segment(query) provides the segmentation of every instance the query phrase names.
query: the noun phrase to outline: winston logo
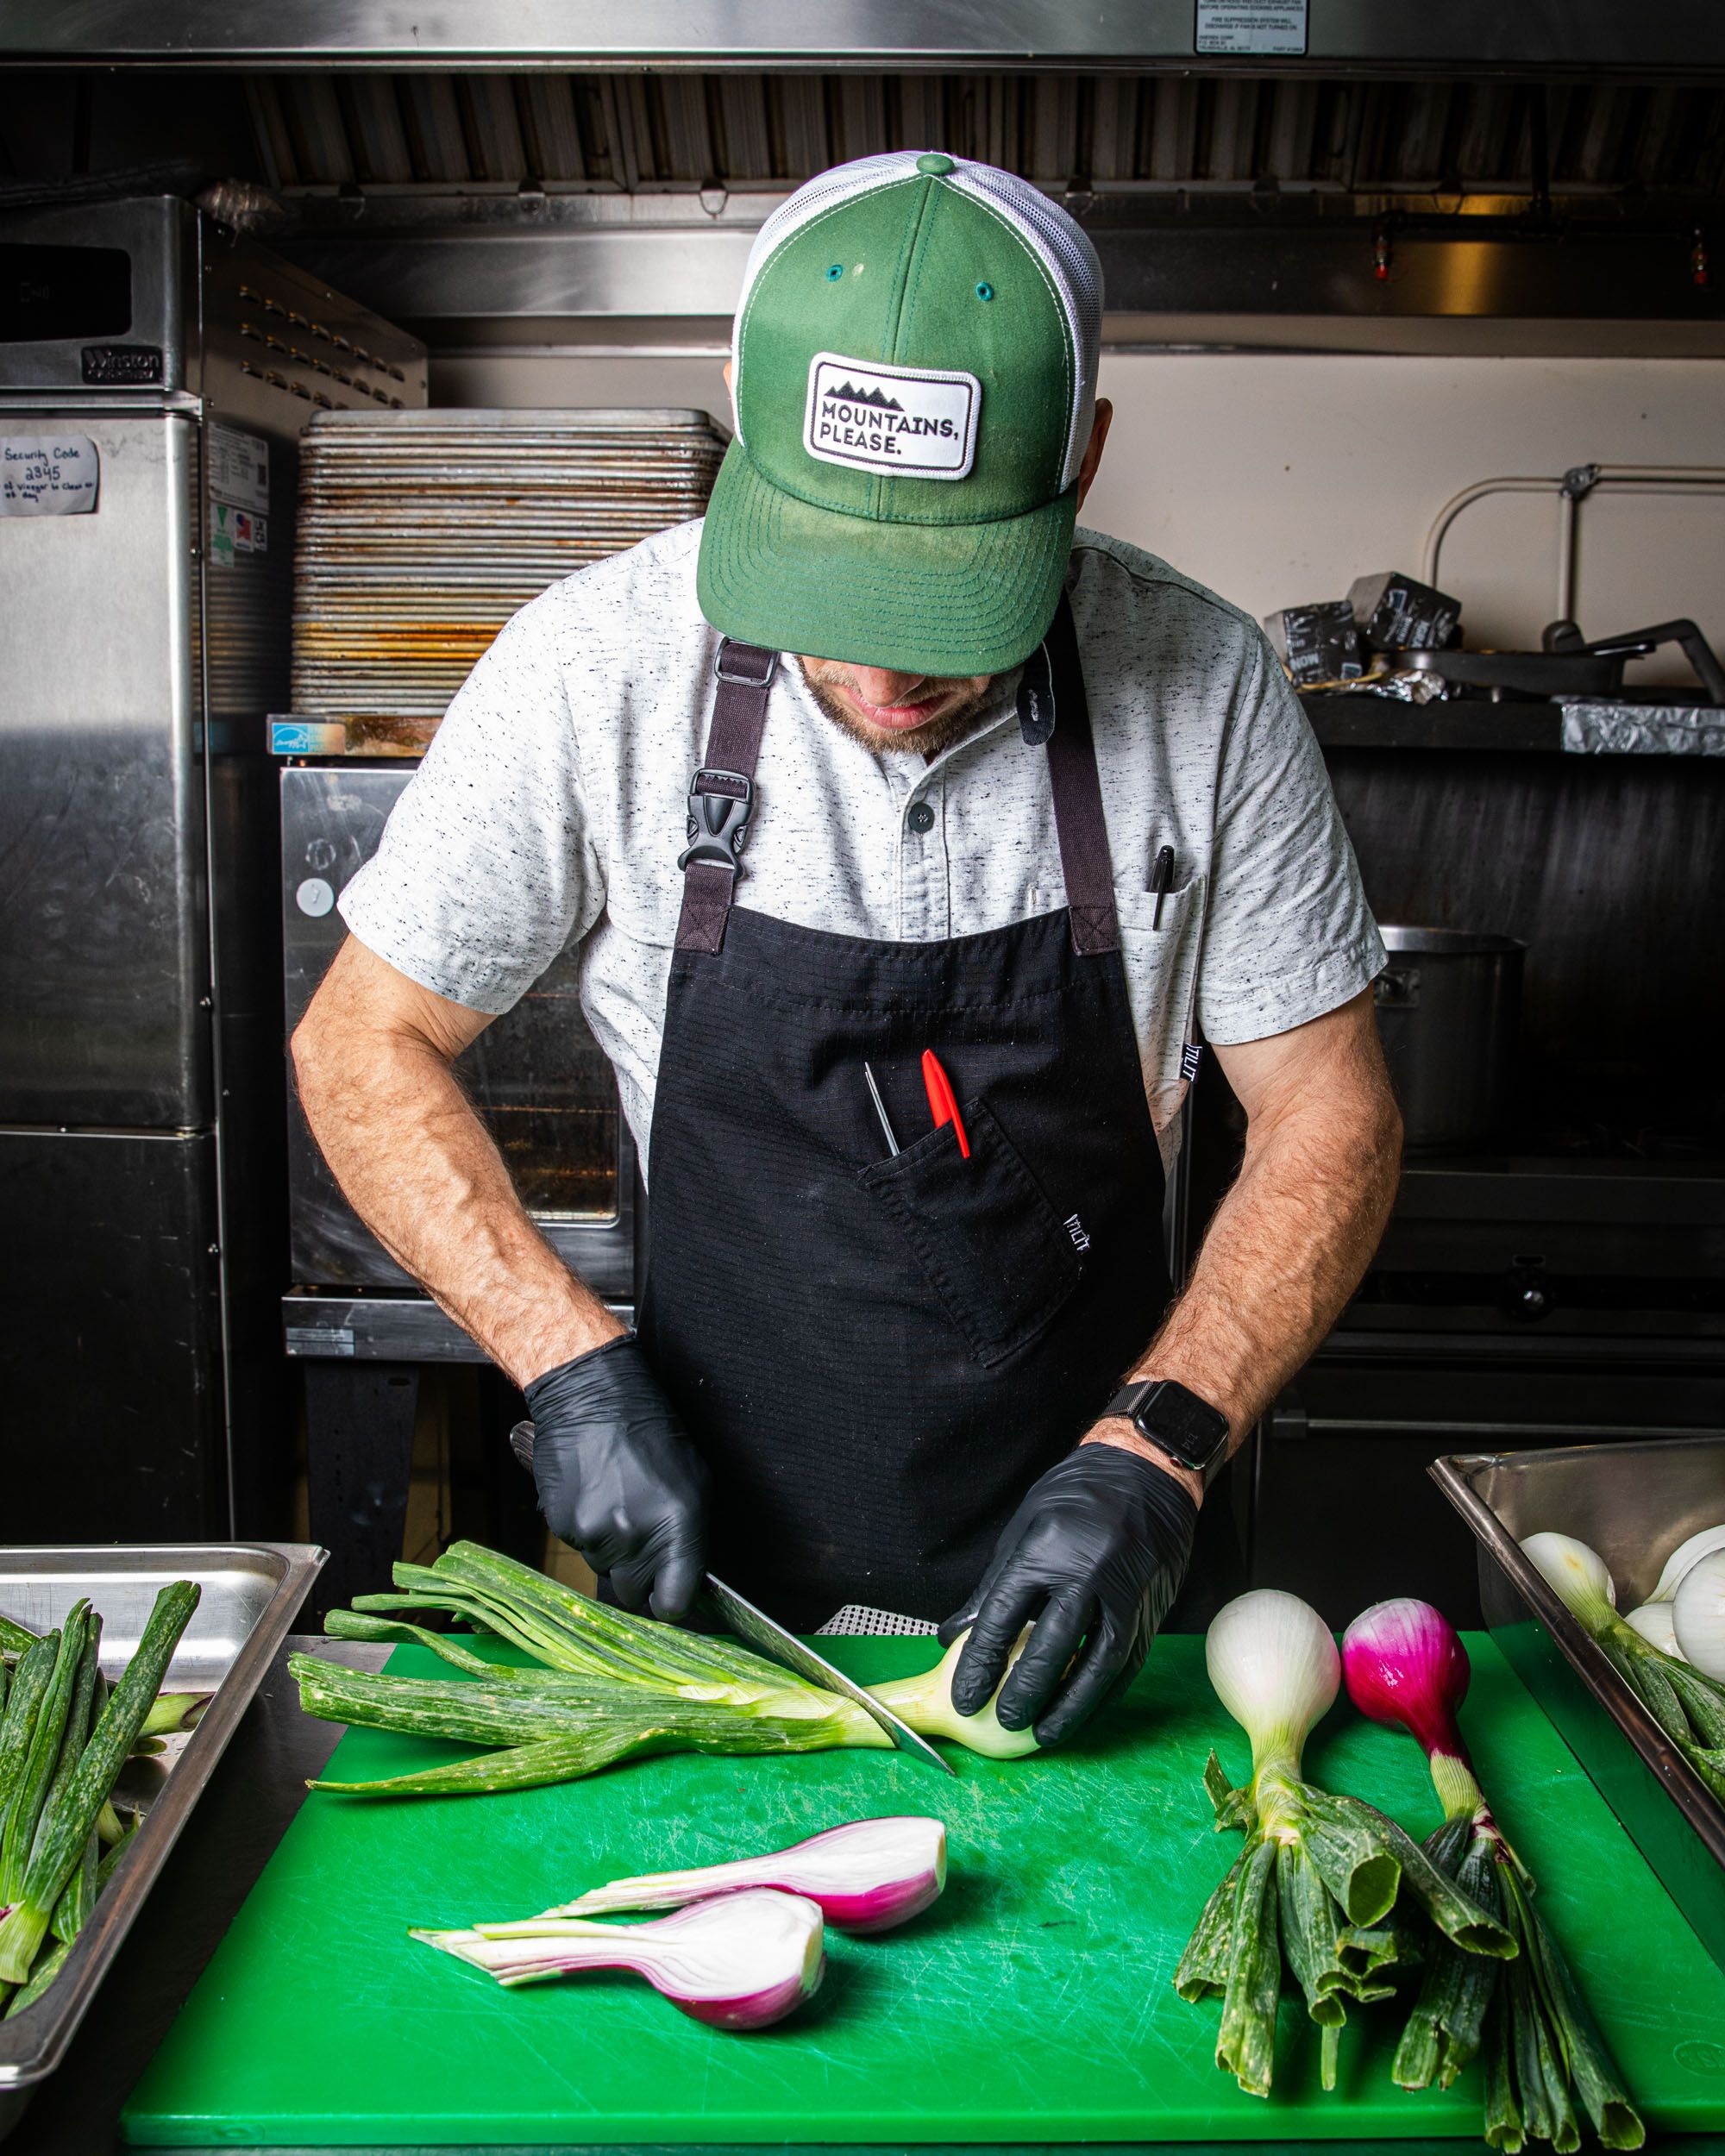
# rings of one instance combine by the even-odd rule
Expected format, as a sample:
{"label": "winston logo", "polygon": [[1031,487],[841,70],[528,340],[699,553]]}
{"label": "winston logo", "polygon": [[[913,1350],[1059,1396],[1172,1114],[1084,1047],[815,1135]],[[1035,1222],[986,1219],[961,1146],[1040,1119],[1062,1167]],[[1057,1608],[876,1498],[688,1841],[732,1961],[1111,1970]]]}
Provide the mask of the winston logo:
{"label": "winston logo", "polygon": [[809,454],[823,461],[921,478],[959,480],[973,467],[981,395],[981,383],[969,373],[880,366],[821,353],[811,363],[803,442]]}

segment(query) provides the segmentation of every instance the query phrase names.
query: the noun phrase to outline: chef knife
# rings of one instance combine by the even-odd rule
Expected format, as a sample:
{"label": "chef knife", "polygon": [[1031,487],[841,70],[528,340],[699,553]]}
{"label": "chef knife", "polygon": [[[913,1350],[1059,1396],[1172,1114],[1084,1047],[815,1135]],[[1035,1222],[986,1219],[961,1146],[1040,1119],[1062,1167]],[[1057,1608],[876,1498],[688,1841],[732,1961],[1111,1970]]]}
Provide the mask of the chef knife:
{"label": "chef knife", "polygon": [[[710,1571],[704,1578],[706,1595],[729,1629],[775,1664],[857,1705],[882,1729],[897,1748],[950,1775],[957,1771],[936,1749],[874,1695]],[[524,1420],[511,1428],[510,1442],[518,1462],[531,1471],[534,1439],[534,1424]]]}

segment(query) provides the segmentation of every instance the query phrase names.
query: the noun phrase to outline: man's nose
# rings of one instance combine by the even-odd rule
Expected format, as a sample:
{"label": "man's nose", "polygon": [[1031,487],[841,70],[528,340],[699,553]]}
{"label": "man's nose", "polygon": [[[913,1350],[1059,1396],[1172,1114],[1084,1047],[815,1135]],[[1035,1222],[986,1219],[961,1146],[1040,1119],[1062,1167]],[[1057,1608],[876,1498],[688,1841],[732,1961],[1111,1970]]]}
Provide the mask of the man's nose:
{"label": "man's nose", "polygon": [[851,670],[856,692],[862,700],[876,707],[891,707],[912,702],[927,679],[926,675],[856,667]]}

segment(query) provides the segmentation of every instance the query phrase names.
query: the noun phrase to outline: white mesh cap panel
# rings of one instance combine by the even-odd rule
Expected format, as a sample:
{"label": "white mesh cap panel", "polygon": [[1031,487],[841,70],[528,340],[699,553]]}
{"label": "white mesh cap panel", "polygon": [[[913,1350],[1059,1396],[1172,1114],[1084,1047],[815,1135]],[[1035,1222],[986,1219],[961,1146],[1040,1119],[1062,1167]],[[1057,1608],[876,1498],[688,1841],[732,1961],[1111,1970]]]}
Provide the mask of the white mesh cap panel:
{"label": "white mesh cap panel", "polygon": [[1050,275],[1069,326],[1077,370],[1062,479],[1062,492],[1076,479],[1089,436],[1094,417],[1103,298],[1102,272],[1094,247],[1078,223],[1029,183],[1011,173],[984,164],[961,160],[949,183],[1005,216],[1043,262]]}
{"label": "white mesh cap panel", "polygon": [[[1103,298],[1102,273],[1095,248],[1079,224],[1028,182],[1008,172],[976,161],[956,158],[946,181],[1004,219],[1041,261],[1066,319],[1077,367],[1060,487],[1063,492],[1077,475],[1094,418]],[[763,222],[750,249],[733,329],[731,352],[735,383],[742,333],[754,284],[767,262],[786,241],[822,216],[872,191],[916,177],[921,151],[879,154],[829,169],[806,182]],[[742,431],[733,387],[733,418],[740,439]]]}

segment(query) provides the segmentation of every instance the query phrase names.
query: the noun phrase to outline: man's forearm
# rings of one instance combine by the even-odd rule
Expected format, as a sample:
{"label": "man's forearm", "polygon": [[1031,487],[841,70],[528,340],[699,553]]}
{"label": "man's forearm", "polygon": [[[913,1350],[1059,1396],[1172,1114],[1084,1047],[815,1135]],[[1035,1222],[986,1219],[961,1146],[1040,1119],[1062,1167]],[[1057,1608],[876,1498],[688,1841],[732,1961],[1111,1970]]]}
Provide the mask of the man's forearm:
{"label": "man's forearm", "polygon": [[[1401,1125],[1372,1037],[1360,1050],[1357,1089],[1342,1095],[1316,1086],[1276,1112],[1251,1118],[1241,1172],[1210,1223],[1189,1281],[1132,1375],[1176,1379],[1229,1416],[1231,1449],[1239,1445],[1280,1388],[1324,1339],[1369,1264],[1387,1222],[1399,1177]],[[1118,1419],[1098,1424],[1090,1436],[1148,1451],[1130,1424]],[[1195,1495],[1202,1495],[1199,1476],[1182,1475]]]}
{"label": "man's forearm", "polygon": [[303,1029],[294,1044],[300,1096],[310,1125],[346,1197],[379,1241],[518,1384],[524,1384],[624,1330],[601,1301],[568,1271],[533,1225],[514,1190],[501,1157],[442,1056],[431,1044],[387,1030],[319,1028]]}
{"label": "man's forearm", "polygon": [[1139,1365],[1139,1373],[1177,1379],[1228,1414],[1236,1444],[1325,1337],[1360,1279],[1380,1239],[1396,1187],[1399,1152],[1393,1131],[1377,1133],[1369,1149],[1339,1138],[1315,1112],[1306,1112],[1296,1126],[1273,1133],[1248,1152],[1239,1176],[1214,1217],[1186,1288]]}

